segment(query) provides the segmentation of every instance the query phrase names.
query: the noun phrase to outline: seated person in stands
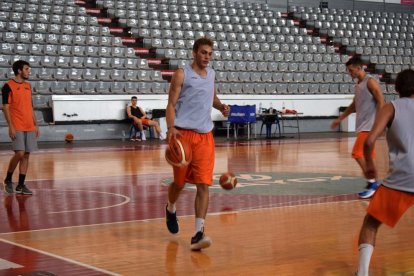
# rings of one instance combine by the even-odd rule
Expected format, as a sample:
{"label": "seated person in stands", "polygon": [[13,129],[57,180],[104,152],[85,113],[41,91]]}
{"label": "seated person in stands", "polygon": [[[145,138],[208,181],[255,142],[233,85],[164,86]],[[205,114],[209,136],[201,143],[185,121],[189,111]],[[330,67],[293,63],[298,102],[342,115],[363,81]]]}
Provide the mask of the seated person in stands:
{"label": "seated person in stands", "polygon": [[[165,138],[161,131],[161,129],[157,121],[147,119],[146,114],[142,108],[138,106],[137,105],[137,98],[138,97],[134,96],[131,99],[131,105],[127,105],[127,114],[129,119],[131,119],[135,128],[138,129],[141,135],[141,140],[146,140],[146,138],[143,130],[143,126],[154,126],[160,140],[164,140]],[[133,140],[138,139],[138,137],[132,137]]]}

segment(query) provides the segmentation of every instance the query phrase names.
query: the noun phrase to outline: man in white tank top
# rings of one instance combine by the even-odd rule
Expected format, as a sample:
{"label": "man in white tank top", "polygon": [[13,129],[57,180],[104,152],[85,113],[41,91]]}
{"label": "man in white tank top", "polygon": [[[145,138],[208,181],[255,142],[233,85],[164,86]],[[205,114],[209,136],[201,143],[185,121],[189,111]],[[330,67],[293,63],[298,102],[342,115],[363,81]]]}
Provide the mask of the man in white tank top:
{"label": "man in white tank top", "polygon": [[357,276],[367,276],[369,273],[369,265],[376,239],[377,231],[379,227],[383,223],[391,227],[395,226],[408,208],[414,205],[414,129],[412,119],[414,116],[414,70],[405,70],[397,75],[395,88],[401,98],[385,105],[378,114],[373,127],[364,144],[364,154],[366,162],[366,168],[365,173],[366,177],[370,178],[376,176],[376,169],[373,162],[372,153],[375,142],[387,127],[387,139],[389,151],[389,170],[388,174],[370,202],[360,233],[359,240],[359,263]]}
{"label": "man in white tank top", "polygon": [[208,66],[213,52],[213,42],[207,38],[200,38],[195,41],[193,48],[193,60],[191,64],[177,70],[172,77],[166,111],[166,118],[168,130],[167,141],[178,138],[188,144],[192,152],[192,161],[185,167],[173,167],[174,175],[174,180],[168,188],[168,203],[166,207],[166,222],[168,230],[173,234],[178,233],[179,227],[176,216],[176,209],[175,204],[185,184],[190,183],[196,185],[197,192],[195,199],[195,233],[191,240],[191,250],[199,250],[211,246],[211,239],[204,234],[204,223],[207,213],[209,201],[209,188],[212,184],[215,154],[213,133],[212,135],[213,124],[211,117],[212,107],[217,108],[226,118],[229,113],[229,107],[221,102],[216,95],[215,86],[215,71]]}
{"label": "man in white tank top", "polygon": [[[367,136],[373,125],[377,111],[381,109],[384,104],[384,97],[378,82],[364,71],[362,60],[357,56],[353,56],[346,64],[350,76],[358,81],[355,87],[355,95],[352,102],[340,116],[332,122],[331,128],[335,129],[340,123],[344,119],[350,114],[356,112],[356,127],[357,137],[352,152],[352,156],[357,162],[365,174],[366,167],[365,160],[363,153],[363,144]],[[358,194],[360,198],[370,198],[375,192],[378,187],[377,177],[376,175],[367,180],[367,185],[366,189]],[[373,151],[373,156],[375,157],[375,151]]]}

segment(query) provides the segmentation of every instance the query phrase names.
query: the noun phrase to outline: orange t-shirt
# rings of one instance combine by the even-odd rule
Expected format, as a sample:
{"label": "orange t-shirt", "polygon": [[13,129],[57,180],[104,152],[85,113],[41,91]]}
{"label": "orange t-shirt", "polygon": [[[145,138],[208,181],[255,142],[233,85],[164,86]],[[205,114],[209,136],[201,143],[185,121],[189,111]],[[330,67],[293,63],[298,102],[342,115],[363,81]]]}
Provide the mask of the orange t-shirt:
{"label": "orange t-shirt", "polygon": [[3,86],[2,91],[2,95],[3,105],[8,103],[11,121],[16,131],[33,131],[36,129],[34,121],[33,107],[32,102],[32,96],[31,85],[27,82],[19,83],[12,79]]}

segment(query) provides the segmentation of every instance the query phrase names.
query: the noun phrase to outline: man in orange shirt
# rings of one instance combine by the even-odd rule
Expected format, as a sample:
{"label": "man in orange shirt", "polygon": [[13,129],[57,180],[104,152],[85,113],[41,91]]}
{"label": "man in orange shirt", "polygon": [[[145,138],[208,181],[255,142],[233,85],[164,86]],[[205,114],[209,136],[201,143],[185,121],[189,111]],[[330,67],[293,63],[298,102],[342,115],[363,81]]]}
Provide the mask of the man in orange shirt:
{"label": "man in orange shirt", "polygon": [[16,193],[27,195],[33,195],[32,191],[27,188],[24,183],[28,167],[30,153],[37,149],[37,139],[39,136],[39,132],[33,110],[31,85],[27,81],[30,74],[30,64],[22,60],[17,60],[12,66],[15,77],[4,84],[2,89],[3,111],[9,127],[9,136],[12,141],[12,147],[15,153],[11,159],[8,168],[6,177],[3,183],[5,193],[9,194],[13,194],[13,189],[12,174],[19,163],[19,177],[18,184],[16,188]]}

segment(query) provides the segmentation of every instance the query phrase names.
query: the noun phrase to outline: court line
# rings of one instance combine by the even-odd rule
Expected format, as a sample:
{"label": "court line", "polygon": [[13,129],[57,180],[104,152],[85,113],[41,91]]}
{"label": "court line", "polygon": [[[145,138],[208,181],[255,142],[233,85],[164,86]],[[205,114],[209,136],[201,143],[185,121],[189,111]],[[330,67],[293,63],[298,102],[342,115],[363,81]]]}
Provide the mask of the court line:
{"label": "court line", "polygon": [[74,260],[67,258],[51,253],[21,244],[0,238],[0,241],[19,247],[36,252],[37,253],[45,255],[61,260],[81,266],[98,272],[104,273],[108,275],[118,276],[122,276],[119,274],[112,272],[96,267]]}
{"label": "court line", "polygon": [[[86,147],[66,148],[62,147],[52,148],[39,149],[38,151],[33,152],[33,154],[61,153],[69,153],[96,152],[125,151],[135,150],[138,148],[148,148],[148,150],[157,150],[167,146],[166,142],[162,144],[141,144],[133,146],[123,146],[125,145],[106,147]],[[238,140],[221,142],[221,141],[214,144],[218,147],[229,146],[246,146],[259,145],[265,143],[277,144],[281,143],[286,144],[291,144],[316,143],[320,143],[322,139],[325,142],[334,142],[339,140],[348,139],[356,139],[356,137],[333,137],[331,138],[326,138],[318,139],[320,138],[297,139],[287,140],[289,139],[273,140],[264,140],[260,139],[254,140]],[[11,155],[14,153],[10,150],[6,149],[4,150],[0,150],[0,155]]]}
{"label": "court line", "polygon": [[[158,176],[170,176],[174,175],[172,169],[170,173],[161,172],[145,173],[136,173],[115,175],[103,176],[96,175],[92,176],[76,177],[75,175],[74,177],[56,178],[51,179],[43,178],[36,179],[26,180],[26,182],[34,182],[39,181],[37,182],[46,181],[56,181],[54,182],[63,181],[70,181],[78,179],[86,180],[84,179],[110,178],[121,177],[142,176],[151,176],[155,178],[158,178]],[[153,175],[156,174],[156,176]],[[166,170],[161,170],[164,171]]]}
{"label": "court line", "polygon": [[[217,212],[207,213],[208,216],[212,215],[216,216],[218,215],[257,211],[269,209],[285,208],[289,207],[290,208],[303,206],[308,205],[320,205],[336,203],[341,203],[364,202],[364,200],[358,199],[347,200],[337,201],[319,202],[304,204],[300,204],[305,201],[323,199],[350,195],[354,194],[341,194],[339,195],[333,195],[320,197],[316,197],[309,199],[302,199],[280,203],[274,205],[270,204],[265,206],[256,206],[249,208],[242,208],[238,210],[227,211],[221,212]],[[165,220],[165,217],[157,217],[159,218],[154,218],[138,220],[130,220],[114,222],[99,223],[93,224],[58,227],[30,230],[14,232],[10,232],[0,233],[0,241],[2,236],[16,235],[22,233],[32,233],[44,231],[51,231],[65,229],[69,229],[85,227],[107,226],[125,223],[134,223],[139,222],[146,223],[159,220]],[[194,214],[190,215],[176,216],[179,218],[194,217]]]}
{"label": "court line", "polygon": [[123,202],[117,204],[106,206],[94,208],[84,209],[67,210],[63,211],[58,211],[48,212],[48,214],[64,213],[79,212],[97,210],[106,209],[115,207],[123,205],[128,203],[131,201],[130,197],[120,194],[113,193],[107,192],[94,191],[84,190],[69,190],[51,189],[41,189],[44,190],[52,190],[63,191],[68,192],[66,191],[75,192],[83,192],[96,193],[113,195],[117,196],[122,197],[125,199]]}

